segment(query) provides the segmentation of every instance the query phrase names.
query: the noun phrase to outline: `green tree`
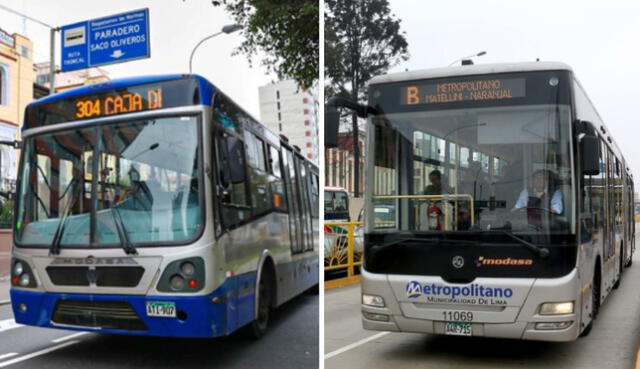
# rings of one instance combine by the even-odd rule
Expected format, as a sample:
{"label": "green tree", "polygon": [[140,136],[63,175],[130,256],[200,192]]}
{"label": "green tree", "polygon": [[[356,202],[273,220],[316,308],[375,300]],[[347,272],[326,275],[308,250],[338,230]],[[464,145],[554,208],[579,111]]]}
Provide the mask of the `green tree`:
{"label": "green tree", "polygon": [[250,63],[259,50],[267,54],[262,60],[262,64],[279,75],[294,78],[301,88],[309,88],[318,80],[319,50],[319,11],[318,2],[313,0],[215,0],[211,2],[216,6],[223,6],[232,16],[236,22],[244,26],[243,32],[246,39],[239,47],[238,51],[248,56]]}
{"label": "green tree", "polygon": [[[409,58],[405,34],[400,28],[401,21],[392,14],[387,0],[355,0],[351,1],[325,0],[325,97],[329,97],[338,95],[356,101],[364,98],[365,91],[364,84],[373,77],[385,73],[388,69]],[[353,112],[352,120],[354,163],[360,163],[360,152],[358,143],[358,116]],[[355,196],[359,198],[360,169],[359,165],[354,165]]]}

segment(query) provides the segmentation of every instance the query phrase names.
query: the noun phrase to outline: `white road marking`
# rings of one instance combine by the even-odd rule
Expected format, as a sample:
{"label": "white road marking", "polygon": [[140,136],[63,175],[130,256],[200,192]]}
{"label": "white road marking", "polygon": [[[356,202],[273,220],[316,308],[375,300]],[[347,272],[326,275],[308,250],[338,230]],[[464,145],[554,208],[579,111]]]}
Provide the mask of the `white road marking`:
{"label": "white road marking", "polygon": [[18,355],[19,354],[14,352],[13,353],[9,353],[1,355],[0,356],[0,360],[8,358],[14,356]]}
{"label": "white road marking", "polygon": [[366,338],[348,345],[341,348],[325,355],[324,358],[325,360],[345,352],[357,347],[374,340],[378,338],[382,337],[392,332],[382,332]]}
{"label": "white road marking", "polygon": [[62,342],[70,339],[78,337],[84,335],[88,334],[90,332],[80,332],[78,333],[77,333],[65,336],[55,339],[54,339],[50,342],[57,343]]}
{"label": "white road marking", "polygon": [[6,361],[0,363],[0,368],[2,368],[20,362],[42,355],[46,354],[53,351],[75,344],[79,343],[79,341],[69,341],[64,343],[44,349],[33,353],[22,356]]}
{"label": "white road marking", "polygon": [[0,332],[2,332],[16,328],[22,327],[24,325],[16,323],[14,319],[12,317],[11,319],[7,319],[0,321]]}

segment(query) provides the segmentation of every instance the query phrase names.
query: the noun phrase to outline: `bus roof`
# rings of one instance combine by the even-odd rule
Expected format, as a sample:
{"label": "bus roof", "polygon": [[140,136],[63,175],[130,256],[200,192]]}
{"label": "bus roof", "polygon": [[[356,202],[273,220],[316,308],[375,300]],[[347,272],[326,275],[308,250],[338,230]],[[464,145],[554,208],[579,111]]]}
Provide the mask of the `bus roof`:
{"label": "bus roof", "polygon": [[121,78],[92,84],[64,91],[50,95],[34,101],[27,105],[27,107],[48,103],[59,100],[73,98],[85,95],[98,93],[125,87],[164,82],[188,78],[196,80],[199,87],[199,99],[200,104],[211,105],[213,95],[216,87],[203,77],[196,74],[169,74],[163,75],[142,76]]}
{"label": "bus roof", "polygon": [[506,63],[488,64],[470,65],[427,69],[389,74],[373,77],[368,84],[377,84],[436,78],[489,74],[498,73],[523,72],[553,70],[563,70],[572,71],[571,67],[564,63],[560,62],[520,62],[516,63]]}

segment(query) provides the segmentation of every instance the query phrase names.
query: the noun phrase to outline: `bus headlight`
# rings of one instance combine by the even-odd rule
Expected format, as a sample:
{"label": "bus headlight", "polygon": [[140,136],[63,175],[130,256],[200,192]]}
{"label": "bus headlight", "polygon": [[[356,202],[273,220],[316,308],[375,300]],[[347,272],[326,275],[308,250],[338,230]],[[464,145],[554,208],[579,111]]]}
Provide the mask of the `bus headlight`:
{"label": "bus headlight", "polygon": [[37,287],[36,280],[32,271],[28,264],[22,260],[13,258],[11,266],[11,282],[12,286],[23,287]]}
{"label": "bus headlight", "polygon": [[18,261],[16,261],[14,265],[13,271],[13,275],[16,276],[21,276],[24,270],[22,262]]}
{"label": "bus headlight", "polygon": [[383,297],[375,295],[362,294],[362,304],[364,305],[376,307],[385,307],[385,303]]}
{"label": "bus headlight", "polygon": [[204,288],[205,284],[205,267],[204,260],[200,257],[192,257],[190,258],[177,260],[170,263],[165,268],[157,285],[157,290],[163,292],[188,292],[186,293],[196,292]]}
{"label": "bus headlight", "polygon": [[185,285],[185,280],[182,276],[178,275],[174,275],[170,278],[170,282],[171,288],[177,291],[184,289]]}
{"label": "bus headlight", "polygon": [[29,285],[30,283],[30,278],[29,274],[25,273],[20,276],[19,285],[23,287],[25,287]]}
{"label": "bus headlight", "polygon": [[182,273],[186,276],[192,276],[195,272],[195,267],[193,264],[193,263],[187,261],[187,262],[182,263],[180,268]]}
{"label": "bus headlight", "polygon": [[553,302],[543,303],[540,308],[540,315],[551,315],[568,314],[572,314],[574,311],[574,302],[573,301],[569,302]]}

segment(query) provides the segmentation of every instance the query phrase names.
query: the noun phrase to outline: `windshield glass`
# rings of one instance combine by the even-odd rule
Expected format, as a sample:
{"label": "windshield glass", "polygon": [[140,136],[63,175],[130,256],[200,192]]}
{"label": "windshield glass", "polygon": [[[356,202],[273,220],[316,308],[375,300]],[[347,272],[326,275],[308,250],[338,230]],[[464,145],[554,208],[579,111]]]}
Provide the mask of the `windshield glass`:
{"label": "windshield glass", "polygon": [[[195,238],[202,224],[202,213],[200,207],[198,118],[193,116],[183,116],[134,121],[47,133],[25,138],[24,143],[15,237],[20,245],[50,245],[59,228],[63,229],[60,245],[83,246],[95,245],[119,247],[124,241],[120,239],[116,222],[120,222],[128,240],[134,244],[154,244],[180,243]],[[66,214],[65,225],[60,226]]]}
{"label": "windshield glass", "polygon": [[402,112],[376,116],[372,118],[375,150],[369,150],[374,157],[372,206],[373,216],[368,218],[367,229],[374,232],[410,231],[415,232],[459,232],[501,230],[512,232],[545,234],[573,232],[572,183],[570,135],[570,109],[568,105],[549,104],[466,108],[442,110]]}
{"label": "windshield glass", "polygon": [[333,191],[325,191],[324,203],[325,219],[329,220],[340,221],[347,221],[349,217],[348,200],[348,193],[341,191]]}

